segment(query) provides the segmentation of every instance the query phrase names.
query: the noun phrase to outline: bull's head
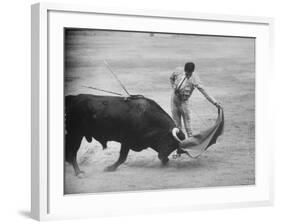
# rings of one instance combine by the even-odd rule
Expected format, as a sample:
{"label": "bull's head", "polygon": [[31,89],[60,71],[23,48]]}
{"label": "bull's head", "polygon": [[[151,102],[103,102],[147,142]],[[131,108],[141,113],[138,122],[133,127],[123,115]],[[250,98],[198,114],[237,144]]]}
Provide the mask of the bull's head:
{"label": "bull's head", "polygon": [[180,142],[181,142],[185,140],[185,136],[183,132],[179,129],[177,128],[173,128],[173,129],[162,137],[161,140],[158,145],[158,152],[159,152],[158,156],[164,165],[169,161],[168,157],[172,152],[180,147]]}
{"label": "bull's head", "polygon": [[183,139],[178,137],[179,133],[183,132],[181,131],[177,128],[174,128],[172,132],[173,135],[175,140],[178,142],[178,148],[181,149],[187,149],[195,145],[196,144],[198,144],[197,140],[193,138]]}
{"label": "bull's head", "polygon": [[172,135],[176,141],[180,143],[184,141],[185,139],[185,135],[180,129],[175,127],[175,128],[172,129]]}

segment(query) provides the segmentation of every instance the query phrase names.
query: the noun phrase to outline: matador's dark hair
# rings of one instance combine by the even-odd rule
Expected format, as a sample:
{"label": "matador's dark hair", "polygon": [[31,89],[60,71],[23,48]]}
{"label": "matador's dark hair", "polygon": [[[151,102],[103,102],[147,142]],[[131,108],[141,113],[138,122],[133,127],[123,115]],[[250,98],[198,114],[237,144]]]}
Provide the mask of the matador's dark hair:
{"label": "matador's dark hair", "polygon": [[195,69],[195,64],[192,62],[187,62],[186,64],[185,62],[184,71],[187,72],[193,72]]}

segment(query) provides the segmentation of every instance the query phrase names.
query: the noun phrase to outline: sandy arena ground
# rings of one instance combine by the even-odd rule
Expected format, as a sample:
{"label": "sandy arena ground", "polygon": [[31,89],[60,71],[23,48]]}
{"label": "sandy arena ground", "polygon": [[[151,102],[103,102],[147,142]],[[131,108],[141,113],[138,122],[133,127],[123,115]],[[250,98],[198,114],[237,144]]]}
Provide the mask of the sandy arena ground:
{"label": "sandy arena ground", "polygon": [[[220,137],[218,143],[209,148],[199,159],[192,160],[186,156],[176,159],[171,158],[168,166],[163,169],[154,150],[148,149],[141,152],[130,151],[127,161],[114,172],[104,172],[104,168],[117,160],[119,155],[120,144],[115,142],[108,142],[108,149],[104,150],[98,142],[94,141],[90,144],[83,139],[78,155],[78,161],[80,168],[86,172],[84,179],[80,179],[75,176],[73,168],[65,162],[65,194],[164,189],[210,187],[220,186],[251,185],[255,184],[255,67],[254,39],[244,38],[166,35],[160,34],[150,35],[146,33],[134,33],[79,31],[69,31],[66,36],[66,53],[65,94],[87,93],[101,95],[109,95],[82,87],[84,85],[105,89],[119,93],[123,93],[121,88],[105,66],[103,60],[107,61],[131,94],[141,94],[154,100],[170,114],[170,93],[169,76],[175,70],[183,66],[186,61],[194,61],[196,65],[196,70],[209,93],[222,103],[225,111],[225,130],[224,135]],[[203,129],[212,123],[216,117],[216,110],[196,89],[191,99],[192,121],[195,132]]]}

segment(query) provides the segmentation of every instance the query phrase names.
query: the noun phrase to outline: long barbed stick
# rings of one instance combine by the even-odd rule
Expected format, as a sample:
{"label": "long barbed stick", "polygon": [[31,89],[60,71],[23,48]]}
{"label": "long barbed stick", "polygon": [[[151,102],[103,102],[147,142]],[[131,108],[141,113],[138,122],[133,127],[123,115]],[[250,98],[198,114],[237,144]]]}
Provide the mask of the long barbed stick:
{"label": "long barbed stick", "polygon": [[108,69],[111,73],[121,86],[125,92],[126,92],[128,96],[131,96],[128,91],[127,91],[125,87],[118,78],[116,74],[114,73],[110,67],[110,65],[106,62],[108,61],[104,60],[104,63]]}

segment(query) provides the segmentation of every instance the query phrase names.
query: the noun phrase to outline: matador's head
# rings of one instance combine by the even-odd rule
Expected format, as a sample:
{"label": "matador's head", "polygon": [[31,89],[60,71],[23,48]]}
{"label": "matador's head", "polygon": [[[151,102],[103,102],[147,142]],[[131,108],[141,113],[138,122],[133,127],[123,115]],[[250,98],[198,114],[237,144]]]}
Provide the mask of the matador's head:
{"label": "matador's head", "polygon": [[186,64],[185,62],[184,71],[186,76],[191,76],[195,69],[195,64],[192,62],[187,62]]}

